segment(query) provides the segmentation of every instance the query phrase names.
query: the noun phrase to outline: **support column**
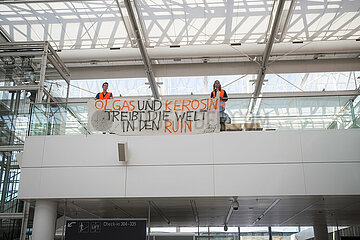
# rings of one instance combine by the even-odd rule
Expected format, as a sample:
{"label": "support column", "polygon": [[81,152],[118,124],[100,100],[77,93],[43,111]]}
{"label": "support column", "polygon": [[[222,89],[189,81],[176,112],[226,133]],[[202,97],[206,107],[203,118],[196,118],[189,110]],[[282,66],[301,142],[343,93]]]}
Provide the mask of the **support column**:
{"label": "support column", "polygon": [[314,230],[314,234],[315,240],[328,240],[328,232],[327,225],[314,225],[313,228]]}
{"label": "support column", "polygon": [[57,213],[57,205],[55,201],[47,200],[37,200],[35,206],[34,220],[33,227],[33,231],[32,238],[38,240],[53,240],[55,235],[55,228]]}

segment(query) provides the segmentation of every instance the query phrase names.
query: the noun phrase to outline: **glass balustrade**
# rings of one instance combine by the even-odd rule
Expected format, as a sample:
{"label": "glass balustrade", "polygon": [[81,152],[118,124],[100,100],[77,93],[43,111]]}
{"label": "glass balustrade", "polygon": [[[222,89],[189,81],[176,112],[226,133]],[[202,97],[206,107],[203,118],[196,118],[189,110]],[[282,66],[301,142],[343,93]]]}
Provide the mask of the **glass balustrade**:
{"label": "glass balustrade", "polygon": [[[339,129],[360,128],[360,101],[358,96],[321,96],[317,97],[291,97],[259,98],[255,100],[250,98],[236,98],[229,99],[226,103],[226,115],[227,131],[233,126],[239,126],[234,130],[243,130],[247,131],[251,130],[264,131],[291,130],[330,129]],[[57,103],[35,104],[32,105],[29,129],[29,135],[63,135],[86,134],[96,134],[87,129],[87,102],[73,102],[71,103]]]}

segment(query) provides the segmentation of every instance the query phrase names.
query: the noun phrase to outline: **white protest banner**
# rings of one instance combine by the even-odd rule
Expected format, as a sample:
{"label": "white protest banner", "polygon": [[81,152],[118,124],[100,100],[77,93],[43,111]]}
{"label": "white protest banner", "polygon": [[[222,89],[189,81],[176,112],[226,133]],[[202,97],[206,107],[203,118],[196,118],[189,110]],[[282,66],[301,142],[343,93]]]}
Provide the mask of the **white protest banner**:
{"label": "white protest banner", "polygon": [[96,100],[93,99],[88,102],[88,127],[90,131],[97,131],[114,133],[120,135],[157,135],[161,134],[165,135],[178,134],[195,134],[215,132],[219,132],[219,98],[184,99],[168,100],[141,100],[123,99],[118,99]]}

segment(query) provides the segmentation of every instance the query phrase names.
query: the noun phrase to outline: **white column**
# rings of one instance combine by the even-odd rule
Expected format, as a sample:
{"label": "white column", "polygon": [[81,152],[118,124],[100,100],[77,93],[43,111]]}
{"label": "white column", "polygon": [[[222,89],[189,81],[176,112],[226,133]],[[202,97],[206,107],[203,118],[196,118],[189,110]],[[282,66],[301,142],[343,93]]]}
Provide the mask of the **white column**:
{"label": "white column", "polygon": [[57,204],[55,201],[49,200],[37,200],[35,206],[33,229],[32,239],[39,240],[53,240],[54,238],[55,232],[55,228],[57,213]]}

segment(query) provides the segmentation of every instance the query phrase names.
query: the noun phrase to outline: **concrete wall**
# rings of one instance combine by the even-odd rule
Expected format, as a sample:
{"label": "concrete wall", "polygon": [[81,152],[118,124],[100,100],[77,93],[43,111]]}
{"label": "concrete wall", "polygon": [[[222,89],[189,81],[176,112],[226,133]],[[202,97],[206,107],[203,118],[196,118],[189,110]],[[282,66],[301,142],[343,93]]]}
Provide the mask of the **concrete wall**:
{"label": "concrete wall", "polygon": [[[360,130],[348,130],[248,132],[225,132],[212,134],[173,136],[137,136],[125,137],[113,135],[45,136],[27,137],[25,144],[19,193],[19,199],[60,198],[116,198],[129,197],[246,196],[311,195],[351,195],[360,194]],[[118,159],[117,146],[118,142],[128,142],[128,163],[120,163]]]}

